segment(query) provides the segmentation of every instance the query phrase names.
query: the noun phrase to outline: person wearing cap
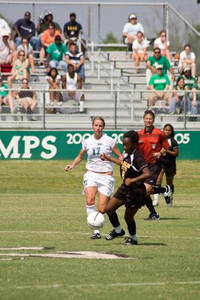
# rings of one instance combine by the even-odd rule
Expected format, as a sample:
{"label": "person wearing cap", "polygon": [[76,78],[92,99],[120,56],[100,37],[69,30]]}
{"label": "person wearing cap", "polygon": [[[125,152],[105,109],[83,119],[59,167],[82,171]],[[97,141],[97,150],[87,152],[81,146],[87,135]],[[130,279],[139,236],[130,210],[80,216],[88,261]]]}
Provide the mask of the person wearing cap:
{"label": "person wearing cap", "polygon": [[76,14],[74,13],[70,13],[69,18],[70,16],[70,22],[65,23],[63,28],[63,32],[69,49],[70,44],[74,43],[75,41],[76,43],[79,38],[80,33],[81,34],[82,29],[82,25],[76,21]]}
{"label": "person wearing cap", "polygon": [[132,51],[132,45],[133,41],[137,38],[137,32],[141,31],[144,35],[144,30],[142,24],[137,22],[137,18],[136,14],[132,13],[133,14],[130,14],[128,18],[128,22],[125,25],[123,29],[123,38],[125,38],[125,43],[128,44],[128,50],[131,51]]}
{"label": "person wearing cap", "polygon": [[54,23],[55,27],[55,29],[59,30],[61,34],[62,32],[62,30],[59,24],[53,21],[53,16],[52,12],[46,12],[38,18],[38,21],[37,25],[36,30],[39,35],[49,28],[49,24],[52,23]]}
{"label": "person wearing cap", "polygon": [[21,44],[22,40],[22,38],[27,38],[29,42],[32,46],[34,50],[39,51],[39,41],[37,37],[35,36],[36,32],[35,29],[35,25],[31,20],[31,13],[27,11],[26,13],[25,11],[24,19],[21,19],[17,20],[13,26],[13,29],[16,33],[15,42],[17,47]]}
{"label": "person wearing cap", "polygon": [[2,105],[9,105],[11,113],[12,113],[16,112],[14,110],[14,106],[11,94],[9,92],[7,89],[8,89],[8,86],[7,85],[3,83],[3,80],[1,76],[0,77],[0,113],[2,113]]}
{"label": "person wearing cap", "polygon": [[7,32],[8,34],[9,32],[9,36],[11,39],[11,29],[6,20],[5,20],[1,18],[0,19],[0,38],[2,36],[2,32],[3,30]]}
{"label": "person wearing cap", "polygon": [[14,43],[10,38],[10,33],[8,31],[4,30],[1,31],[0,42],[0,65],[5,64],[11,64],[13,61],[13,53],[14,53],[16,49]]}
{"label": "person wearing cap", "polygon": [[60,35],[56,35],[55,38],[55,42],[49,45],[49,46],[46,51],[47,53],[47,73],[50,69],[51,68],[55,68],[59,67],[63,68],[64,72],[67,72],[67,64],[63,58],[63,57],[67,52],[68,51],[67,46],[63,43],[62,42]]}
{"label": "person wearing cap", "polygon": [[194,53],[194,52],[191,51],[191,45],[187,44],[186,44],[184,48],[184,52],[183,50],[180,54],[179,66],[178,64],[179,73],[182,74],[185,68],[189,67],[191,69],[191,73],[193,77],[195,77],[196,71],[196,57]]}
{"label": "person wearing cap", "polygon": [[149,106],[154,106],[157,100],[165,100],[167,103],[168,104],[169,93],[167,93],[165,92],[169,89],[170,83],[168,76],[166,74],[162,74],[163,68],[163,66],[162,65],[158,65],[156,66],[157,74],[155,74],[150,78],[149,85],[150,90],[153,91],[149,96]]}
{"label": "person wearing cap", "polygon": [[55,24],[54,23],[50,23],[48,29],[43,32],[41,36],[41,42],[42,46],[40,50],[40,64],[42,64],[46,53],[46,49],[48,48],[50,44],[54,43],[55,39],[56,36],[60,36],[61,40],[62,38],[60,31],[55,28]]}
{"label": "person wearing cap", "polygon": [[149,83],[149,81],[151,77],[153,74],[157,74],[157,69],[155,68],[159,65],[162,65],[162,74],[165,75],[167,74],[167,71],[169,71],[171,76],[170,80],[172,81],[176,80],[175,79],[173,68],[172,68],[170,63],[166,57],[161,55],[161,51],[160,48],[156,47],[153,51],[153,56],[151,56],[147,59],[146,68],[146,76],[147,86]]}

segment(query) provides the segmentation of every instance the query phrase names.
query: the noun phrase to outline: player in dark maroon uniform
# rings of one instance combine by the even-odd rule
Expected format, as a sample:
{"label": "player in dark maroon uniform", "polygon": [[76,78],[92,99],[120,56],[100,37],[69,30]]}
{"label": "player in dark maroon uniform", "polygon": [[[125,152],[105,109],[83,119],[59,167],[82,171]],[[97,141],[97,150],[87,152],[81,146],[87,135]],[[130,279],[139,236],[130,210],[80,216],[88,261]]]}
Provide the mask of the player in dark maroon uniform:
{"label": "player in dark maroon uniform", "polygon": [[[150,172],[148,166],[139,150],[137,148],[137,144],[139,136],[137,132],[133,131],[129,131],[124,134],[123,139],[124,154],[123,155],[123,161],[116,159],[105,154],[102,154],[101,157],[104,160],[108,160],[117,164],[120,165],[121,176],[123,180],[123,182],[109,202],[107,204],[105,209],[108,216],[112,216],[118,208],[125,204],[126,209],[124,218],[127,224],[129,235],[125,242],[126,245],[132,245],[137,244],[136,231],[136,226],[135,222],[134,217],[138,210],[140,208],[145,205],[146,199],[146,189],[143,181],[150,177]],[[119,223],[111,222],[115,229],[113,231],[115,232],[116,228]],[[121,236],[126,233],[120,228],[117,229],[121,230]]]}

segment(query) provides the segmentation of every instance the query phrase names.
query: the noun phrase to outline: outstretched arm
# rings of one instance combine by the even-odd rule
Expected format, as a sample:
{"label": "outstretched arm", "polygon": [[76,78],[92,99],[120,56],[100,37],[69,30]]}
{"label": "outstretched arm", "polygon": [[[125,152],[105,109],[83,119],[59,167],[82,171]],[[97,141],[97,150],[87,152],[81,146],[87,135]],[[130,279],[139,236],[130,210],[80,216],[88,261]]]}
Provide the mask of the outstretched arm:
{"label": "outstretched arm", "polygon": [[79,154],[75,159],[71,165],[66,165],[65,167],[65,171],[69,171],[71,170],[82,161],[84,156],[86,152],[82,149],[81,150]]}
{"label": "outstretched arm", "polygon": [[102,160],[106,160],[114,163],[118,165],[122,165],[123,164],[123,160],[122,159],[118,159],[108,155],[104,153],[103,152],[100,156],[100,157]]}

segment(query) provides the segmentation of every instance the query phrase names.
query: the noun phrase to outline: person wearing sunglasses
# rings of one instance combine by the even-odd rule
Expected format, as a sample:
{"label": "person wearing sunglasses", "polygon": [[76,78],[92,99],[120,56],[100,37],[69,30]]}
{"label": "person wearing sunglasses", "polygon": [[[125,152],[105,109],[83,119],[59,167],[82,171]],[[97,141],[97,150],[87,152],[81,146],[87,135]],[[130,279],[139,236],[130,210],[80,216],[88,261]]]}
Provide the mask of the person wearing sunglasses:
{"label": "person wearing sunglasses", "polygon": [[160,37],[155,40],[154,43],[154,48],[160,48],[161,52],[162,57],[163,56],[167,56],[166,57],[170,63],[171,61],[171,54],[169,50],[169,47],[170,43],[168,39],[167,38],[166,32],[165,30],[161,30],[160,33]]}

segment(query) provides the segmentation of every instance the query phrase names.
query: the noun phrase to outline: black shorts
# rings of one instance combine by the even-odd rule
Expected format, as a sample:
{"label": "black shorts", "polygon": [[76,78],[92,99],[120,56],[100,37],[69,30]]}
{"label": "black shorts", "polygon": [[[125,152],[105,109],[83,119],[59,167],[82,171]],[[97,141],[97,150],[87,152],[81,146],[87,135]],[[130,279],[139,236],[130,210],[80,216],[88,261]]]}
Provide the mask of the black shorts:
{"label": "black shorts", "polygon": [[146,179],[145,182],[146,183],[151,185],[155,185],[156,183],[156,181],[159,175],[162,168],[162,165],[160,164],[154,164],[150,165],[150,163],[148,166],[151,174],[150,178]]}
{"label": "black shorts", "polygon": [[144,185],[145,184],[136,185],[128,187],[123,183],[118,189],[114,195],[113,197],[123,201],[126,207],[135,208],[140,208],[146,204],[146,189]]}
{"label": "black shorts", "polygon": [[172,163],[168,164],[166,164],[164,162],[163,167],[165,171],[166,175],[173,176],[176,174],[176,164]]}

